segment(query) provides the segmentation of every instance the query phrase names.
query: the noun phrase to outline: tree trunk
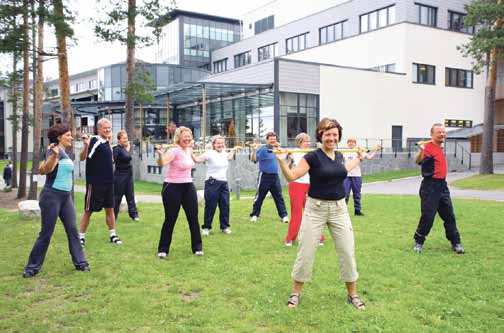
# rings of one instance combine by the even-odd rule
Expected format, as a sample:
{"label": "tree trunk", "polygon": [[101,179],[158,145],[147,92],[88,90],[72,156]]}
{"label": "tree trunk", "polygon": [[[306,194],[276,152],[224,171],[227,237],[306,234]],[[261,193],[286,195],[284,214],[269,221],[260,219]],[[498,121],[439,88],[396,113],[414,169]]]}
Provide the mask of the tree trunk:
{"label": "tree trunk", "polygon": [[[136,0],[128,0],[128,22],[127,45],[127,58],[126,71],[127,75],[126,82],[126,86],[129,87],[132,82],[133,84],[136,58],[135,60],[135,30],[136,8]],[[125,129],[131,142],[134,142],[135,136],[136,138],[135,131],[134,97],[132,92],[128,90],[126,95],[125,112]]]}
{"label": "tree trunk", "polygon": [[15,188],[18,186],[17,178],[17,164],[18,142],[17,138],[18,128],[18,117],[17,113],[18,105],[18,86],[17,65],[18,53],[14,51],[13,56],[13,61],[12,94],[12,133],[13,137],[12,142],[12,160],[13,164],[12,187]]}
{"label": "tree trunk", "polygon": [[[36,64],[37,62],[34,95],[34,115],[33,144],[33,156],[30,189],[28,198],[31,200],[37,200],[37,191],[38,183],[33,179],[34,175],[38,175],[38,169],[40,158],[41,146],[40,148],[41,136],[42,106],[43,100],[43,58],[41,55],[44,45],[44,15],[43,11],[44,5],[44,0],[39,0],[38,40],[38,45],[36,49]],[[35,46],[35,38],[33,38],[33,43]]]}
{"label": "tree trunk", "polygon": [[23,9],[23,89],[23,103],[22,126],[22,139],[21,152],[20,177],[17,198],[24,198],[26,195],[26,184],[28,153],[29,112],[30,96],[29,94],[30,90],[29,81],[30,65],[29,52],[29,35],[28,37],[29,30],[28,13],[29,1],[25,0],[23,2],[24,11]]}
{"label": "tree trunk", "polygon": [[67,51],[65,27],[63,23],[65,19],[64,14],[64,9],[62,0],[54,0],[54,13],[59,19],[60,23],[55,25],[57,43],[59,74],[60,104],[62,116],[62,123],[71,126],[71,114],[70,95]]}

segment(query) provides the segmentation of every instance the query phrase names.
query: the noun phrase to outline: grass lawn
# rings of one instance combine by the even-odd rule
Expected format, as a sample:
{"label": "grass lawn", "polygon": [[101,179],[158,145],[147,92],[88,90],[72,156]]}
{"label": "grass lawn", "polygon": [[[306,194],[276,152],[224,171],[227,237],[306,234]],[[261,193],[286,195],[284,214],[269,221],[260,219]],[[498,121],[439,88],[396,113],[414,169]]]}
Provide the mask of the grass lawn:
{"label": "grass lawn", "polygon": [[[6,164],[7,164],[7,160],[0,160],[0,173],[1,171],[3,175],[3,170]],[[31,171],[32,165],[32,161],[30,160],[28,160],[27,165],[27,170],[30,171]],[[17,163],[18,171],[19,173],[20,167],[20,162],[18,159]]]}
{"label": "grass lawn", "polygon": [[[338,261],[330,242],[318,250],[314,270],[314,280],[306,285],[298,309],[288,309],[285,304],[291,289],[290,273],[296,254],[296,247],[287,248],[282,244],[288,227],[280,223],[271,198],[265,201],[262,214],[257,224],[247,222],[252,200],[231,201],[232,235],[227,236],[214,229],[210,237],[204,238],[204,258],[191,255],[188,227],[183,213],[175,229],[171,252],[167,260],[157,260],[156,252],[163,215],[161,204],[140,204],[141,223],[131,222],[125,213],[119,216],[117,229],[124,242],[122,246],[110,245],[103,213],[94,214],[88,233],[86,253],[91,266],[91,273],[76,272],[71,262],[62,225],[58,223],[44,266],[38,276],[32,279],[23,279],[21,275],[32,245],[39,231],[39,222],[18,222],[17,213],[0,211],[0,331],[41,332],[61,330],[82,331],[248,332],[472,332],[502,332],[504,328],[503,297],[504,253],[501,245],[504,223],[495,223],[502,219],[503,203],[462,200],[453,200],[466,255],[455,255],[445,239],[441,221],[437,220],[421,255],[412,252],[412,236],[418,220],[419,202],[416,196],[365,195],[363,202],[367,216],[359,218],[352,218],[356,240],[356,254],[360,276],[358,290],[368,305],[365,311],[357,311],[345,303],[345,287],[338,280]],[[78,218],[82,210],[83,194],[76,193]]]}
{"label": "grass lawn", "polygon": [[504,190],[504,174],[495,174],[491,175],[476,175],[466,178],[461,179],[450,183],[450,185],[463,189],[486,190]]}

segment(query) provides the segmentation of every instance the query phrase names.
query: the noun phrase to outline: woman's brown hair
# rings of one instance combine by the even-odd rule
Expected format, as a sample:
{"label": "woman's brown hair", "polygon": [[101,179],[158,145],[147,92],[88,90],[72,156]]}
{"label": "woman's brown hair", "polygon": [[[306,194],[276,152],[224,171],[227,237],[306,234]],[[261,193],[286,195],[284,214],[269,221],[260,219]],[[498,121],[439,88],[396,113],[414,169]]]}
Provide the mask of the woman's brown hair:
{"label": "woman's brown hair", "polygon": [[338,129],[339,136],[338,141],[341,141],[342,137],[342,127],[338,121],[334,119],[327,118],[323,118],[319,123],[319,125],[316,131],[316,137],[318,142],[322,142],[321,138],[324,132],[334,128]]}

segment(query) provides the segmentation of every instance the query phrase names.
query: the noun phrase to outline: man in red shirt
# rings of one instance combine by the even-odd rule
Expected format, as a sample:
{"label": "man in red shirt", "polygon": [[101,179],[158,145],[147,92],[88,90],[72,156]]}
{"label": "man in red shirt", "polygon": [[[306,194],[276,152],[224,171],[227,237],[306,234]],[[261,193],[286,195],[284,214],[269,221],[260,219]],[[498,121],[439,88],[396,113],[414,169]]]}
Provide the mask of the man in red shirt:
{"label": "man in red shirt", "polygon": [[459,254],[463,254],[464,250],[461,244],[460,237],[457,227],[449,190],[446,183],[447,167],[447,163],[442,146],[446,138],[446,132],[445,128],[442,124],[436,123],[431,128],[431,136],[432,140],[422,145],[419,145],[420,151],[416,156],[416,162],[421,165],[423,179],[419,192],[421,200],[421,217],[416,231],[414,236],[415,242],[414,251],[418,253],[422,252],[424,242],[432,227],[436,214],[439,214],[444,223],[446,238],[452,243],[452,250]]}

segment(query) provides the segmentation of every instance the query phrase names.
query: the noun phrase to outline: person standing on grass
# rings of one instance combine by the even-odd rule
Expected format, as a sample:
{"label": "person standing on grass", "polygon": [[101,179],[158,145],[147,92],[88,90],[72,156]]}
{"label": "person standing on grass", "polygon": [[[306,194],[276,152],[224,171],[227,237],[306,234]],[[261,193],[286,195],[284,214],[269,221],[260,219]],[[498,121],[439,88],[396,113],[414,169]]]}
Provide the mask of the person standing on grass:
{"label": "person standing on grass", "polygon": [[48,132],[48,136],[50,143],[46,160],[40,165],[38,170],[40,174],[46,175],[46,180],[43,188],[40,194],[39,203],[41,214],[41,230],[31,252],[23,274],[23,278],[28,278],[33,277],[38,274],[43,264],[55,227],[58,217],[61,219],[67,236],[69,249],[74,267],[79,271],[88,272],[90,269],[83,250],[80,244],[76,224],[76,214],[71,193],[73,181],[73,162],[65,152],[66,148],[71,147],[73,139],[69,127],[62,124],[58,124],[51,127]]}
{"label": "person standing on grass", "polygon": [[208,236],[212,227],[212,223],[217,206],[219,206],[219,212],[220,228],[223,233],[227,234],[231,234],[231,230],[229,220],[229,210],[230,194],[227,179],[227,173],[229,162],[233,157],[235,153],[235,148],[226,153],[225,140],[221,135],[212,136],[212,149],[199,156],[192,155],[194,162],[198,163],[207,162],[207,172],[204,189],[205,208],[204,211],[204,223],[202,226],[202,231],[203,235]]}
{"label": "person standing on grass", "polygon": [[191,237],[191,246],[193,254],[197,256],[203,256],[202,242],[198,219],[198,202],[196,190],[192,180],[191,173],[194,163],[192,156],[192,149],[193,139],[191,129],[181,126],[174,132],[174,147],[169,148],[167,152],[163,154],[163,149],[161,145],[158,146],[156,151],[158,155],[157,162],[160,167],[168,166],[162,189],[162,195],[165,217],[163,225],[161,230],[158,248],[158,258],[165,259],[169,253],[174,228],[181,206],[184,210],[189,226]]}
{"label": "person standing on grass", "polygon": [[457,227],[449,190],[446,182],[447,170],[447,164],[443,149],[443,144],[446,138],[446,132],[445,127],[441,124],[437,123],[431,126],[431,141],[418,146],[420,150],[416,156],[416,162],[421,165],[423,180],[420,187],[419,193],[421,201],[421,216],[414,237],[415,243],[414,250],[417,254],[422,252],[424,242],[432,227],[437,212],[444,222],[445,233],[446,237],[451,243],[452,250],[458,254],[462,254],[465,252],[461,244],[460,236]]}
{"label": "person standing on grass", "polygon": [[[293,181],[289,182],[288,188],[289,192],[291,211],[291,217],[287,235],[285,239],[285,246],[290,247],[296,239],[301,225],[302,216],[305,205],[308,192],[310,185],[310,179],[309,174],[305,174],[305,175]],[[300,149],[309,149],[311,145],[311,139],[309,135],[305,133],[300,133],[295,137],[296,146]],[[293,169],[298,165],[305,154],[304,152],[294,152],[288,154],[288,159],[291,161],[288,168]],[[320,245],[323,246],[325,238],[323,234],[320,239]]]}
{"label": "person standing on grass", "polygon": [[[347,205],[349,200],[351,191],[353,192],[354,210],[354,215],[359,216],[365,216],[361,209],[361,197],[362,179],[362,175],[360,166],[358,166],[353,169],[349,171],[347,177],[344,182],[345,194],[345,198]],[[358,158],[359,153],[355,152],[344,152],[343,155],[346,163],[354,159]],[[359,154],[363,159],[370,160],[374,158],[378,149],[382,147],[378,145],[376,150],[369,154],[363,152]],[[347,145],[349,149],[355,149],[357,145],[357,139],[354,137],[349,137],[347,140]]]}
{"label": "person standing on grass", "polygon": [[105,208],[106,222],[109,229],[110,238],[110,242],[114,244],[122,244],[122,240],[117,236],[115,228],[114,201],[114,190],[113,159],[112,150],[110,142],[111,138],[111,123],[107,118],[103,118],[98,121],[97,126],[98,135],[91,138],[88,136],[84,136],[84,146],[80,154],[80,161],[86,160],[86,184],[85,205],[84,212],[81,218],[80,227],[80,237],[81,245],[85,247],[85,235],[93,212],[98,212]]}
{"label": "person standing on grass", "polygon": [[305,282],[311,280],[315,253],[325,225],[327,225],[333,240],[336,251],[339,257],[340,271],[340,279],[345,282],[348,294],[347,301],[357,309],[365,309],[365,304],[357,294],[356,283],[359,276],[355,259],[354,240],[352,225],[347,209],[343,184],[348,172],[360,164],[360,157],[345,164],[342,154],[335,150],[342,134],[342,126],[334,119],[325,118],[320,121],[317,131],[317,140],[321,143],[321,147],[303,156],[295,169],[290,169],[285,161],[286,154],[280,150],[277,155],[282,172],[288,181],[294,181],[309,172],[310,178],[310,186],[305,210],[302,218],[297,256],[291,275],[293,279],[293,291],[288,299],[287,305],[294,308],[299,304],[301,291]]}
{"label": "person standing on grass", "polygon": [[259,171],[257,183],[257,188],[251,215],[251,222],[257,222],[257,220],[260,215],[262,204],[268,192],[271,192],[277,209],[278,214],[282,222],[287,223],[290,221],[289,220],[282,194],[282,189],[278,173],[278,162],[272,150],[278,147],[277,136],[275,132],[268,132],[266,135],[267,144],[258,149],[258,145],[254,143],[251,147],[252,151],[251,160],[259,164]]}
{"label": "person standing on grass", "polygon": [[115,220],[117,220],[120,208],[122,197],[125,195],[128,207],[128,214],[133,221],[138,222],[139,220],[138,212],[135,201],[133,171],[131,163],[132,158],[130,153],[131,147],[126,131],[122,130],[117,133],[118,144],[113,147],[113,157],[115,165],[114,180],[114,197],[115,195],[114,210]]}
{"label": "person standing on grass", "polygon": [[12,162],[9,160],[5,166],[3,172],[3,177],[5,184],[6,187],[11,187],[12,175]]}

